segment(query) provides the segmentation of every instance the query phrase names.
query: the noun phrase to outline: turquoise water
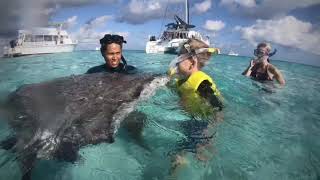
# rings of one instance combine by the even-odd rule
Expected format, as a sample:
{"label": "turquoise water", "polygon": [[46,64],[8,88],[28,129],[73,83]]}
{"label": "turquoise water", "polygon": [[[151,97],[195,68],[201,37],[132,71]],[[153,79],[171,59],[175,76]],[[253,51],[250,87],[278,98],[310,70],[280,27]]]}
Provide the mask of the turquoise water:
{"label": "turquoise water", "polygon": [[[213,158],[207,163],[197,161],[191,153],[187,155],[188,164],[178,172],[178,179],[190,180],[203,179],[207,180],[216,179],[316,179],[320,179],[320,114],[320,67],[315,67],[279,61],[272,61],[283,73],[287,83],[285,88],[277,88],[271,84],[263,85],[241,75],[242,71],[248,66],[248,57],[237,57],[220,55],[213,58],[210,63],[204,70],[215,79],[217,86],[224,96],[226,107],[224,111],[224,121],[216,125],[216,134],[213,140],[214,147]],[[62,162],[39,160],[33,172],[32,177],[37,180],[44,179],[81,179],[98,180],[102,179],[137,180],[155,180],[166,179],[170,165],[170,158],[168,154],[182,137],[178,130],[171,124],[188,119],[188,115],[182,109],[179,104],[179,97],[166,86],[158,90],[155,95],[147,101],[139,104],[138,109],[147,115],[148,121],[143,133],[143,138],[151,150],[149,151],[136,144],[124,131],[120,130],[115,143],[111,144],[90,145],[80,150],[81,159],[74,164]],[[13,91],[22,84],[35,83],[73,74],[83,74],[89,68],[103,62],[98,51],[83,51],[73,53],[53,54],[41,56],[29,56],[10,59],[0,59],[0,101],[4,100],[8,94]],[[162,73],[166,71],[169,62],[175,56],[169,55],[148,55],[140,51],[126,51],[125,55],[129,63],[138,67],[141,72]],[[17,162],[7,164],[0,169],[0,179],[19,179],[21,175]],[[0,111],[0,139],[3,139],[10,133],[10,129],[2,116]],[[0,161],[13,154],[7,151],[0,150]]]}

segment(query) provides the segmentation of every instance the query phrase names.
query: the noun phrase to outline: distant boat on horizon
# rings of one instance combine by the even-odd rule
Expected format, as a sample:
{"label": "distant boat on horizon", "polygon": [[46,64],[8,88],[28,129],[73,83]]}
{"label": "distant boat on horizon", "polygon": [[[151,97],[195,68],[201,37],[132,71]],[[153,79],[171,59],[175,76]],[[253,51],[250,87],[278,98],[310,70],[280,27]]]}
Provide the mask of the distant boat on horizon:
{"label": "distant boat on horizon", "polygon": [[231,50],[228,54],[228,55],[233,56],[239,56],[239,54],[232,51]]}
{"label": "distant boat on horizon", "polygon": [[14,57],[27,55],[42,54],[58,53],[65,52],[70,52],[74,51],[76,44],[77,46],[77,41],[72,40],[66,31],[62,29],[62,23],[58,23],[60,24],[54,25],[57,27],[37,27],[29,29],[18,30],[18,37],[15,39],[10,41],[9,47],[5,45],[3,55],[5,57]]}

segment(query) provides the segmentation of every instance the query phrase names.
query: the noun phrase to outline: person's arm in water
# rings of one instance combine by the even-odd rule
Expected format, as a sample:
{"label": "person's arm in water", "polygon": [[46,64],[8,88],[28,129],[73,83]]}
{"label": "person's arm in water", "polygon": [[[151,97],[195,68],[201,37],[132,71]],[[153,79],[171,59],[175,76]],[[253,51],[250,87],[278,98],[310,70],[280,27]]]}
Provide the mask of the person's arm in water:
{"label": "person's arm in water", "polygon": [[252,68],[254,64],[253,60],[251,60],[249,65],[246,70],[241,74],[244,75],[248,77],[249,77],[252,71]]}
{"label": "person's arm in water", "polygon": [[279,82],[279,84],[283,86],[285,85],[285,81],[283,76],[281,72],[274,66],[271,64],[269,64],[268,71],[273,74],[275,79]]}
{"label": "person's arm in water", "polygon": [[202,97],[208,100],[213,107],[218,107],[220,111],[221,111],[224,106],[221,99],[214,94],[215,93],[211,87],[212,85],[208,80],[204,80],[199,86],[197,90]]}

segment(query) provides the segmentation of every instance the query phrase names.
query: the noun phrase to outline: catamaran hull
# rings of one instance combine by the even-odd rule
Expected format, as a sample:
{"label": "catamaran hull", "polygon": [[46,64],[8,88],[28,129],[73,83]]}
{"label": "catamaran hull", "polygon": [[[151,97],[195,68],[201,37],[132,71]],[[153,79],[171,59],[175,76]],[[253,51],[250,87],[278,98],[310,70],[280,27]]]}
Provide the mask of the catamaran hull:
{"label": "catamaran hull", "polygon": [[173,40],[169,42],[164,42],[160,43],[157,41],[151,41],[147,42],[146,47],[146,53],[149,54],[177,54],[181,45],[187,41],[187,39],[180,39],[178,40]]}
{"label": "catamaran hull", "polygon": [[149,54],[177,54],[178,52],[178,48],[174,47],[165,47],[157,46],[159,47],[154,47],[151,49],[146,49],[146,53]]}
{"label": "catamaran hull", "polygon": [[6,57],[15,57],[28,55],[43,54],[59,53],[66,52],[70,52],[74,51],[76,44],[65,44],[61,45],[53,45],[41,46],[37,45],[29,46],[17,46],[13,48],[8,48],[4,49],[4,53],[3,56]]}
{"label": "catamaran hull", "polygon": [[176,47],[167,47],[155,46],[155,47],[148,49],[146,49],[146,53],[149,54],[178,54],[178,48]]}

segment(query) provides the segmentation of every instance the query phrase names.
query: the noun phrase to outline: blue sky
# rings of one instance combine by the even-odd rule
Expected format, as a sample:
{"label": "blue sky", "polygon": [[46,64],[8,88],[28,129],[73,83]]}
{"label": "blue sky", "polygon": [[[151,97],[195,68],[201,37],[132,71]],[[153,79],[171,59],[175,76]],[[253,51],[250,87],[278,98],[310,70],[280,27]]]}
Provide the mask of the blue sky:
{"label": "blue sky", "polygon": [[[190,2],[190,15],[191,23],[197,26],[195,30],[202,32],[202,34],[210,36],[212,46],[219,47],[224,54],[233,51],[245,56],[252,56],[253,49],[258,42],[267,41],[271,43],[273,47],[278,49],[278,53],[272,58],[320,66],[320,0],[284,0],[280,1],[276,0],[194,0]],[[112,33],[124,35],[128,42],[124,48],[143,50],[150,34],[158,36],[166,23],[173,22],[173,14],[176,13],[181,16],[184,16],[184,0],[74,0],[70,1],[56,0],[55,1],[45,0],[40,1],[32,0],[27,2],[20,0],[13,0],[6,4],[3,13],[5,17],[1,17],[0,21],[5,21],[6,15],[12,19],[13,15],[9,16],[11,12],[5,10],[18,3],[24,12],[22,17],[16,17],[21,22],[15,26],[9,23],[8,27],[12,27],[21,28],[18,26],[27,24],[25,19],[33,19],[32,23],[42,24],[46,22],[66,22],[66,28],[80,43],[77,49],[93,49],[98,46],[99,39],[106,33]],[[0,28],[0,36],[15,28],[7,29]]]}

